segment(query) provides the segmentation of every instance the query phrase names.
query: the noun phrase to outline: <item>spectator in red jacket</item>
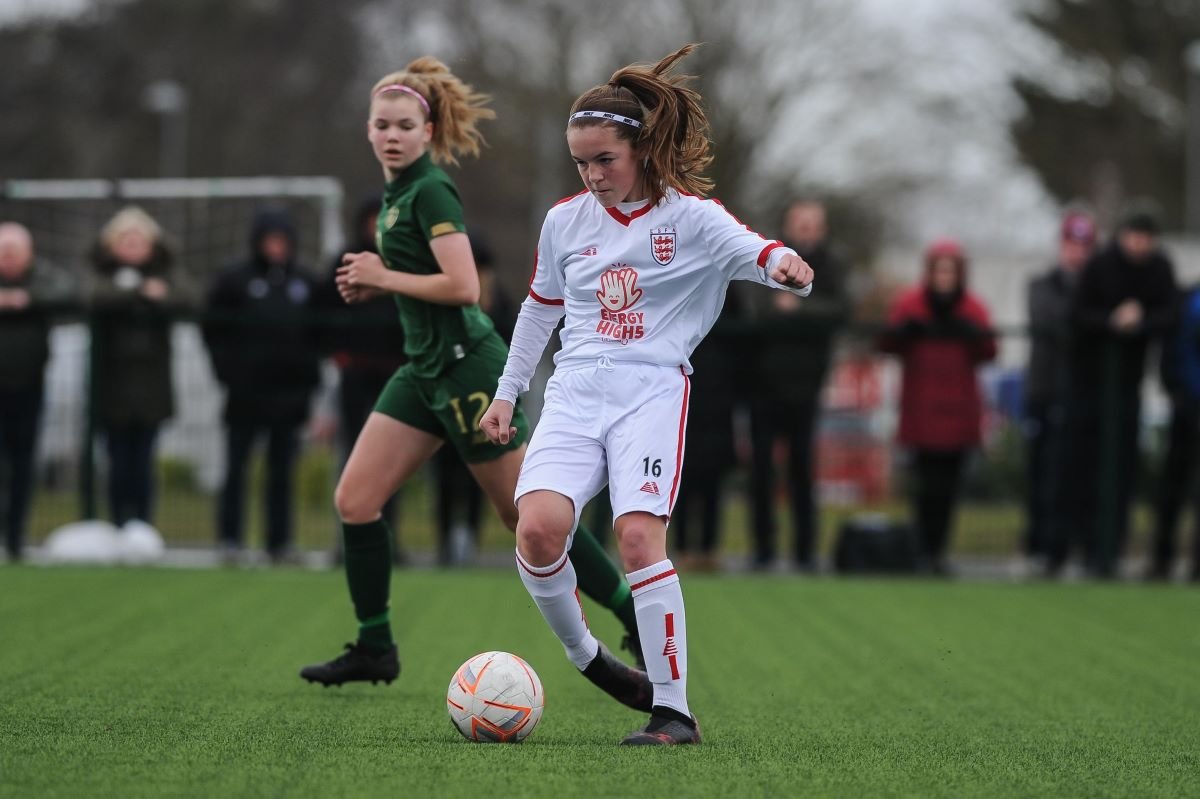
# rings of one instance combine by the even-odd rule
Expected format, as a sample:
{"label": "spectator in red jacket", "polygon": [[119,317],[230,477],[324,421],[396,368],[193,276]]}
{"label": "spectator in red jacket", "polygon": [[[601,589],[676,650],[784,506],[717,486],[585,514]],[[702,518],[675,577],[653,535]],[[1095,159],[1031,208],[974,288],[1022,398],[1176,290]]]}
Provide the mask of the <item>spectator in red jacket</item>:
{"label": "spectator in red jacket", "polygon": [[987,310],[979,299],[967,291],[967,256],[957,241],[943,239],[935,241],[925,253],[925,275],[921,284],[902,293],[892,307],[880,348],[901,358],[902,376],[899,442],[911,451],[911,498],[924,566],[934,573],[945,574],[944,556],[967,453],[981,443],[982,401],[976,370],[978,365],[995,357],[997,349]]}

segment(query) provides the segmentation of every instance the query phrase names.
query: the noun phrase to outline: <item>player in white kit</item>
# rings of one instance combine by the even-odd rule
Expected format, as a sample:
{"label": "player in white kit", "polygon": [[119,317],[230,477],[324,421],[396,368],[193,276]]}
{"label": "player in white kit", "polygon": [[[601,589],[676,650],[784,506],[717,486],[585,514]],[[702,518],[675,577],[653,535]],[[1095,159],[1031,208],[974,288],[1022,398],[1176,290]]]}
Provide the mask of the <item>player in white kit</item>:
{"label": "player in white kit", "polygon": [[576,577],[566,553],[582,507],[608,483],[616,536],[633,595],[653,701],[649,723],[621,741],[630,745],[698,743],[701,735],[685,697],[688,654],[683,598],[676,572],[666,553],[666,525],[679,488],[689,394],[690,355],[714,323],[731,280],[746,280],[808,296],[813,272],[796,253],[747,229],[715,200],[701,199],[712,184],[701,175],[711,158],[701,98],[671,69],[696,46],[689,44],[652,66],[634,65],[617,71],[607,83],[587,91],[572,105],[566,141],[587,190],[554,205],[543,224],[528,298],[523,302],[504,373],[480,427],[498,444],[516,433],[510,422],[517,394],[525,390],[553,330],[566,314],[555,371],[546,388],[544,410],[527,452],[518,483],[517,564],[524,584],[574,664],[596,682],[625,681],[626,704],[639,708],[646,684],[640,672],[607,668],[607,653],[589,631],[575,590]]}

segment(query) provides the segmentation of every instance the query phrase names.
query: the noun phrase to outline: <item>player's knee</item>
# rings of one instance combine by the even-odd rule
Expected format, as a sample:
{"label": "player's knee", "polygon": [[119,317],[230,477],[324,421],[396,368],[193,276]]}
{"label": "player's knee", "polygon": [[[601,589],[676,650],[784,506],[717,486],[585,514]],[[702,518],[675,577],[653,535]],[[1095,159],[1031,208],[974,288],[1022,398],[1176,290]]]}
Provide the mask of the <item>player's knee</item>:
{"label": "player's knee", "polygon": [[626,537],[620,546],[620,552],[624,568],[628,573],[640,570],[657,562],[662,558],[654,558],[651,554],[652,549],[645,538],[633,534]]}
{"label": "player's knee", "polygon": [[351,524],[363,524],[374,520],[379,517],[381,507],[376,503],[370,502],[363,494],[361,490],[356,490],[340,480],[334,492],[334,502],[337,514],[341,521]]}
{"label": "player's knee", "polygon": [[665,543],[661,525],[652,521],[628,520],[617,529],[618,543],[624,567],[629,573],[648,567],[665,559]]}
{"label": "player's knee", "polygon": [[531,565],[540,567],[550,565],[560,558],[566,547],[566,540],[570,531],[561,529],[561,525],[545,515],[535,513],[521,517],[515,527],[518,551],[522,558]]}

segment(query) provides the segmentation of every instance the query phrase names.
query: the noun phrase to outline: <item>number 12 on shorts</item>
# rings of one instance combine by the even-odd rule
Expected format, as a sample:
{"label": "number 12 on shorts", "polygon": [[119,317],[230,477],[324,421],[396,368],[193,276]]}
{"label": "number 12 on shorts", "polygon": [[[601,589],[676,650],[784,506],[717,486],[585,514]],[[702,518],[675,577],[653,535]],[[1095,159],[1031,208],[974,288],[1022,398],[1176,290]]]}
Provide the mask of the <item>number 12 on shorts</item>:
{"label": "number 12 on shorts", "polygon": [[469,429],[461,405],[461,399],[456,397],[449,400],[462,434],[468,434],[478,430],[480,421],[484,413],[490,405],[491,399],[485,392],[473,392],[466,397],[467,402],[475,404],[476,408]]}

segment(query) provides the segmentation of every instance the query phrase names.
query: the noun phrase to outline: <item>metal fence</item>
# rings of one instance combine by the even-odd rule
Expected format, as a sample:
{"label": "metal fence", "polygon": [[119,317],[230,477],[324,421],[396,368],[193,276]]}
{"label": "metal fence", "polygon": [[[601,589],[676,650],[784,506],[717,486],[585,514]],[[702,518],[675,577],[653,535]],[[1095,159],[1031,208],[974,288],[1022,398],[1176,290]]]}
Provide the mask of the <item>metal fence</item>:
{"label": "metal fence", "polygon": [[[899,520],[906,517],[904,452],[894,445],[899,385],[897,364],[872,350],[868,331],[853,331],[842,336],[825,390],[817,431],[815,482],[820,508],[820,553],[829,554],[841,523],[868,512]],[[157,455],[157,502],[153,522],[172,546],[208,547],[216,544],[216,499],[224,471],[224,428],[221,420],[222,390],[215,379],[196,324],[179,321],[172,335],[176,414],[161,430]],[[37,460],[37,489],[26,540],[36,546],[56,527],[80,518],[90,471],[101,517],[105,515],[103,487],[107,470],[102,447],[86,448],[88,329],[76,321],[54,328]],[[994,365],[981,370],[985,402],[985,445],[971,460],[951,543],[951,555],[1009,556],[1020,552],[1024,532],[1025,456],[1020,415],[1020,369]],[[338,372],[328,363],[296,468],[294,543],[302,550],[332,550],[338,530],[331,499],[341,459],[335,438],[328,436]],[[749,450],[746,413],[742,408],[734,416],[737,461],[722,488],[721,551],[745,555],[750,546],[750,519],[746,497]],[[400,492],[399,537],[411,551],[432,551],[437,541],[432,474],[422,473]],[[1149,523],[1146,501],[1160,451],[1161,412],[1149,403],[1144,453],[1149,468],[1131,542],[1133,552],[1144,551]],[[262,468],[251,468],[247,524],[250,546],[262,542]],[[489,508],[485,510],[482,547],[507,550],[511,540]],[[781,473],[778,502],[780,550],[786,557],[790,541],[786,475]],[[1001,346],[1023,346],[1023,332],[1007,333]]]}

